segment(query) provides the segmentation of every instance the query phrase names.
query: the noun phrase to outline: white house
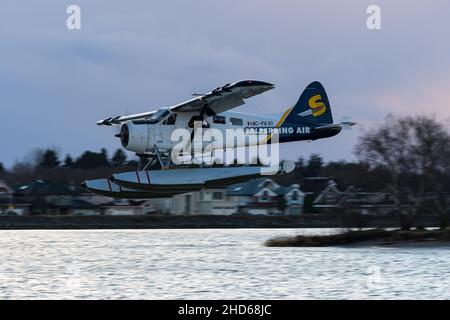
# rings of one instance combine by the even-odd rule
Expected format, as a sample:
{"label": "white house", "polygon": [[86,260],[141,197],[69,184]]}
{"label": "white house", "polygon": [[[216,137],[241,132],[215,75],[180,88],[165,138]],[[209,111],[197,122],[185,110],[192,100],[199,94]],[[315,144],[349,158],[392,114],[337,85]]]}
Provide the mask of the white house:
{"label": "white house", "polygon": [[236,201],[231,200],[227,198],[227,189],[209,189],[196,192],[192,192],[176,195],[172,197],[172,201],[171,214],[188,214],[195,215],[200,214],[223,215],[230,215],[236,213],[236,209],[237,205]]}

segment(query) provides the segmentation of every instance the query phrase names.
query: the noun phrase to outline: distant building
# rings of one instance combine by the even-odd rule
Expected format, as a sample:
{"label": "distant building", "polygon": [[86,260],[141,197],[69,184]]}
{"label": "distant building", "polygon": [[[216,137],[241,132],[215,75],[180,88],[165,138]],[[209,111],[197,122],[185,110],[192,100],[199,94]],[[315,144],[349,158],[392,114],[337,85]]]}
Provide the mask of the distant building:
{"label": "distant building", "polygon": [[62,215],[93,215],[101,212],[96,203],[88,200],[95,199],[99,203],[110,201],[111,198],[99,196],[93,196],[79,186],[59,183],[52,183],[41,180],[36,180],[26,184],[22,185],[15,189],[13,194],[15,203],[24,203],[28,205],[27,211],[22,214]]}
{"label": "distant building", "polygon": [[229,199],[238,202],[238,209],[239,213],[254,214],[299,214],[303,213],[303,208],[305,195],[299,188],[299,184],[294,184],[290,186],[281,186],[269,178],[262,178],[247,182],[230,186],[227,193]]}
{"label": "distant building", "polygon": [[221,215],[230,215],[236,213],[237,207],[236,201],[227,198],[227,189],[211,189],[176,195],[171,198],[171,214],[181,214],[185,215],[189,214],[194,215],[202,214]]}
{"label": "distant building", "polygon": [[12,193],[12,191],[6,183],[5,181],[1,180],[0,181],[0,197],[9,197]]}
{"label": "distant building", "polygon": [[119,199],[115,199],[111,201],[100,205],[97,207],[101,210],[100,215],[111,215],[115,216],[120,215],[144,215],[154,213],[156,212],[156,208],[150,201],[146,200],[137,200]]}
{"label": "distant building", "polygon": [[160,213],[180,215],[193,215],[204,214],[217,215],[246,214],[301,214],[303,211],[304,198],[305,196],[297,184],[289,186],[281,186],[269,178],[262,178],[243,183],[232,185],[228,187],[203,190],[176,195],[168,199],[156,199],[148,200],[154,203]]}
{"label": "distant building", "polygon": [[101,213],[97,206],[89,202],[72,196],[56,195],[48,195],[50,196],[36,198],[32,203],[33,214],[39,213],[45,215],[95,215]]}
{"label": "distant building", "polygon": [[29,211],[30,204],[25,203],[25,202],[18,198],[15,198],[14,195],[13,190],[7,185],[5,181],[0,181],[0,214],[15,215],[20,215],[27,214]]}
{"label": "distant building", "polygon": [[364,214],[385,214],[393,212],[395,209],[394,202],[389,192],[364,192],[352,186],[347,187],[344,191],[339,190],[338,186],[334,180],[329,180],[327,185],[315,198],[313,202],[313,207],[320,210],[322,212],[335,212],[343,209]]}

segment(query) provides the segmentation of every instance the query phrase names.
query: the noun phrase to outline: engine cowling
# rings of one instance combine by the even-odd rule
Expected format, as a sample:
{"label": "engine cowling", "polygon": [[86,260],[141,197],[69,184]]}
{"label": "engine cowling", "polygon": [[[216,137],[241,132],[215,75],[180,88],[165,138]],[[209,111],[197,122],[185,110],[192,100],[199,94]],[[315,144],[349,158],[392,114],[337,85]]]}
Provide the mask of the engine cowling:
{"label": "engine cowling", "polygon": [[143,153],[148,150],[149,137],[149,133],[148,124],[142,123],[144,124],[136,124],[131,121],[126,123],[121,126],[120,135],[121,143],[123,147],[127,150],[137,153]]}

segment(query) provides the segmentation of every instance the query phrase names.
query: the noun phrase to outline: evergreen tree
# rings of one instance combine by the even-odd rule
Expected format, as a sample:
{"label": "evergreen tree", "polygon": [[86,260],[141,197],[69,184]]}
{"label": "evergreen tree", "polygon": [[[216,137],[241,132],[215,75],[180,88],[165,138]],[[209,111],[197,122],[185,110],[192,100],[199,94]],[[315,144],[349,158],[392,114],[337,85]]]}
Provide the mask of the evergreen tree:
{"label": "evergreen tree", "polygon": [[90,151],[86,151],[75,161],[74,166],[83,169],[91,169],[101,167],[108,167],[110,164],[107,158],[107,156],[106,149],[102,149],[100,153],[98,153]]}
{"label": "evergreen tree", "polygon": [[322,169],[323,163],[323,161],[320,155],[316,154],[312,154],[309,159],[306,166],[305,171],[305,177],[318,177]]}
{"label": "evergreen tree", "polygon": [[68,155],[67,153],[67,155],[64,161],[64,167],[69,167],[73,166],[74,163],[72,158],[69,153]]}
{"label": "evergreen tree", "polygon": [[124,165],[127,159],[127,157],[125,153],[122,149],[117,149],[113,156],[111,160],[113,166],[117,166],[116,167]]}
{"label": "evergreen tree", "polygon": [[57,153],[55,150],[47,149],[43,154],[41,160],[39,164],[39,167],[44,168],[54,168],[59,166],[60,162],[59,162]]}

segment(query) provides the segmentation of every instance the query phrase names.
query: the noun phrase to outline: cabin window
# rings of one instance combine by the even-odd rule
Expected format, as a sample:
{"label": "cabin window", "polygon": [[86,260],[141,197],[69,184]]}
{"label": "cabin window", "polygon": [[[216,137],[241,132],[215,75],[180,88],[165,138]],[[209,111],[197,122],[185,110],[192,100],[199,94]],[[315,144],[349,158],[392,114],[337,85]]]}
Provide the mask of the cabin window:
{"label": "cabin window", "polygon": [[171,114],[163,123],[163,125],[175,125],[177,116],[177,114]]}
{"label": "cabin window", "polygon": [[266,190],[264,190],[262,194],[261,199],[262,202],[266,202],[270,200],[269,192]]}
{"label": "cabin window", "polygon": [[213,123],[220,124],[226,124],[226,120],[225,116],[214,116],[213,119]]}
{"label": "cabin window", "polygon": [[294,201],[298,201],[298,193],[299,192],[295,191],[292,193],[291,200]]}
{"label": "cabin window", "polygon": [[231,125],[242,126],[243,124],[243,120],[239,118],[235,118],[231,117],[230,119],[230,123]]}
{"label": "cabin window", "polygon": [[221,192],[213,192],[212,195],[212,199],[215,200],[223,200],[223,193]]}
{"label": "cabin window", "polygon": [[209,128],[210,126],[210,125],[207,121],[207,120],[198,116],[194,116],[189,120],[188,125],[189,128],[193,128],[194,126],[194,122],[202,122],[202,128]]}

